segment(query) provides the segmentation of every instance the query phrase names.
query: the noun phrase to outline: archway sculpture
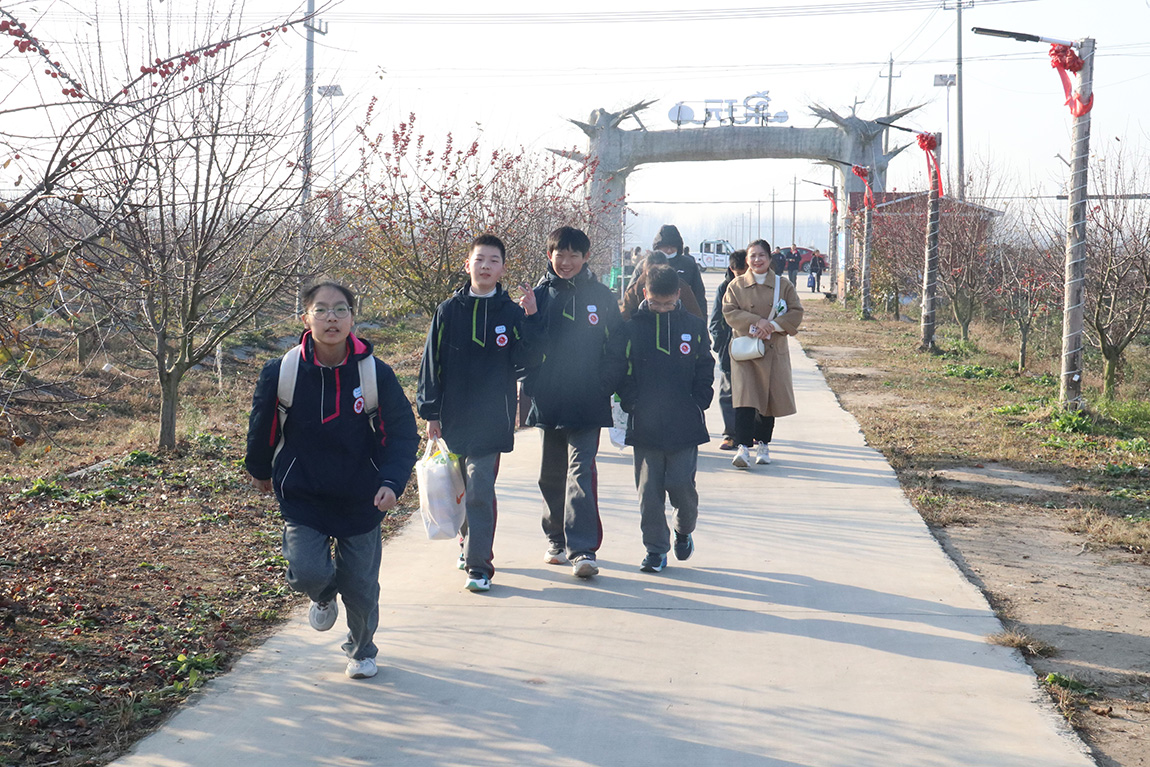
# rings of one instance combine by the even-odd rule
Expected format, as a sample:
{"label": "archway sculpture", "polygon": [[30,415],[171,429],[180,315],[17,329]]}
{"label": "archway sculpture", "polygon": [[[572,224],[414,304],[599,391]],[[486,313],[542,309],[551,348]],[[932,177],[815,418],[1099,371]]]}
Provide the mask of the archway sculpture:
{"label": "archway sculpture", "polygon": [[[876,193],[884,192],[889,161],[910,144],[884,152],[881,139],[887,127],[919,106],[901,109],[876,120],[864,120],[854,113],[844,116],[821,104],[810,107],[812,113],[831,126],[804,128],[769,125],[765,119],[759,125],[740,125],[734,119],[709,127],[693,129],[648,130],[637,115],[655,101],[642,101],[615,113],[602,108],[593,111],[588,122],[569,120],[587,135],[589,143],[587,154],[550,150],[558,154],[592,164],[589,194],[592,207],[592,255],[609,257],[612,265],[621,263],[627,177],[643,164],[670,162],[760,159],[806,159],[836,167],[840,178],[839,189],[843,200],[852,192],[864,192],[864,181],[850,170],[855,165],[869,168],[871,189]],[[838,264],[838,248],[831,251],[832,285]],[[619,126],[630,117],[639,125],[631,130]],[[849,253],[849,225],[846,249]]]}

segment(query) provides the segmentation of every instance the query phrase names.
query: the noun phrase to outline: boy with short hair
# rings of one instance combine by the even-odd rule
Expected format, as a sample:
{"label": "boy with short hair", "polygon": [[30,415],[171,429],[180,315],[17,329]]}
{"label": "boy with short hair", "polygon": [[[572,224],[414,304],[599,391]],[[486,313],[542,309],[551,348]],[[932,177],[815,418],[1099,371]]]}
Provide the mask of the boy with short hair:
{"label": "boy with short hair", "polygon": [[626,441],[634,450],[635,480],[639,498],[642,536],[646,554],[639,568],[645,572],[660,572],[667,566],[667,553],[673,548],[664,508],[668,495],[673,506],[674,552],[677,560],[687,560],[694,551],[693,535],[698,515],[698,494],[695,486],[698,446],[710,440],[703,413],[713,399],[714,365],[705,322],[681,309],[678,275],[671,266],[656,265],[645,273],[645,300],[635,314],[610,341],[605,377],[607,385],[618,392],[623,410],[629,414]]}
{"label": "boy with short hair", "polygon": [[417,404],[419,415],[427,421],[428,440],[442,437],[451,451],[459,455],[466,485],[466,517],[460,565],[468,573],[464,588],[474,592],[488,592],[494,572],[493,545],[497,514],[494,488],[501,453],[512,451],[517,414],[517,371],[531,363],[532,343],[538,321],[534,294],[524,287],[518,306],[498,282],[505,270],[505,246],[497,236],[483,233],[471,242],[466,268],[471,280],[437,308],[428,335],[419,377]]}
{"label": "boy with short hair", "polygon": [[588,265],[590,241],[583,231],[566,225],[551,232],[547,239],[548,274],[533,292],[545,331],[541,363],[527,373],[523,391],[533,399],[526,423],[542,429],[543,447],[539,483],[545,504],[542,526],[549,543],[544,562],[555,564],[571,563],[574,576],[586,579],[599,573],[595,555],[603,539],[597,499],[596,460],[601,428],[612,425],[609,393],[602,388],[602,366],[607,339],[616,332],[621,322],[615,294],[595,278]]}

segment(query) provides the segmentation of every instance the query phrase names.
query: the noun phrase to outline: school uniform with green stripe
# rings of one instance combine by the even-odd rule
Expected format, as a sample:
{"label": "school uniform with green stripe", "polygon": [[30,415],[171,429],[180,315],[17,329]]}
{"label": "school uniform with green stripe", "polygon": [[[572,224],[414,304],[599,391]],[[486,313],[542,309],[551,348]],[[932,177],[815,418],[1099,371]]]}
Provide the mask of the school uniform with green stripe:
{"label": "school uniform with green stripe", "polygon": [[470,296],[469,285],[465,285],[437,308],[426,341],[417,391],[417,410],[422,419],[440,421],[444,439],[452,451],[461,455],[480,455],[513,450],[517,415],[517,371],[533,363],[532,340],[539,334],[534,330],[539,320],[528,317],[500,285],[488,299]]}
{"label": "school uniform with green stripe", "polygon": [[654,313],[643,302],[633,318],[624,324],[609,346],[607,367],[609,380],[619,394],[623,410],[628,413],[626,444],[669,452],[705,443],[710,439],[703,414],[713,399],[714,363],[705,322],[679,308],[671,312]]}

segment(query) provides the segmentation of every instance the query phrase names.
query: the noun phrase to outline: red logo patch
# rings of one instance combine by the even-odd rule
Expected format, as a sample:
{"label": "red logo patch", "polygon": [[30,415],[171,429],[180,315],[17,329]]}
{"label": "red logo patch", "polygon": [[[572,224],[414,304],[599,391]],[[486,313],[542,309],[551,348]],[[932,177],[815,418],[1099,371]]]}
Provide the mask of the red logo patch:
{"label": "red logo patch", "polygon": [[682,354],[685,355],[689,354],[691,350],[690,343],[683,342],[679,347]]}
{"label": "red logo patch", "polygon": [[354,401],[353,408],[358,415],[364,411],[365,403],[363,398],[358,398]]}
{"label": "red logo patch", "polygon": [[508,336],[505,334],[499,334],[496,338],[496,343],[499,347],[503,347],[507,345],[508,341]]}
{"label": "red logo patch", "polygon": [[599,321],[598,313],[592,312],[588,316],[588,320],[591,325],[597,325]]}

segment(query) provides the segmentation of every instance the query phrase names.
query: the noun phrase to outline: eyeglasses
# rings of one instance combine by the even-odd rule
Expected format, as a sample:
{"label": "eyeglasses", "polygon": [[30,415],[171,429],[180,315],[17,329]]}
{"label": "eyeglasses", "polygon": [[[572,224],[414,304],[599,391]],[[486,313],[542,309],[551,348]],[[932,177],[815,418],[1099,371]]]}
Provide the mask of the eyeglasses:
{"label": "eyeglasses", "polygon": [[344,319],[352,313],[350,307],[341,304],[331,308],[319,306],[312,307],[307,312],[310,316],[316,319],[324,318],[328,316],[333,316],[339,319]]}

